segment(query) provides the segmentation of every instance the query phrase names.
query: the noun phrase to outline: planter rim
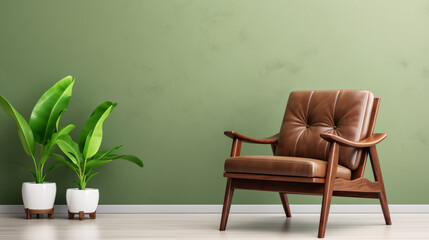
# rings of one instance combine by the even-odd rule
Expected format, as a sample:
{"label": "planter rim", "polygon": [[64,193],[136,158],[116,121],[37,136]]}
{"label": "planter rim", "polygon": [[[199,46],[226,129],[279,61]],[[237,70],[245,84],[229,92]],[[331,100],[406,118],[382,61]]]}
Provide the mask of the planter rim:
{"label": "planter rim", "polygon": [[24,182],[22,183],[33,184],[55,184],[55,182],[51,182],[45,181],[42,183],[37,183],[33,181],[31,182]]}
{"label": "planter rim", "polygon": [[98,190],[98,188],[86,188],[85,190],[81,190],[77,188],[69,188],[66,190],[74,190],[83,191],[90,190],[88,191]]}

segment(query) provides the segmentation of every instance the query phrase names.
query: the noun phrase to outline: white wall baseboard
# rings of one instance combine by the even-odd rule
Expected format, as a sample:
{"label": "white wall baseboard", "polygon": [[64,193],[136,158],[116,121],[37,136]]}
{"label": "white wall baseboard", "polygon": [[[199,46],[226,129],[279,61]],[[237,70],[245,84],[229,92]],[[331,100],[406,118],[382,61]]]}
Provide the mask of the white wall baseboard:
{"label": "white wall baseboard", "polygon": [[[137,213],[141,214],[158,213],[195,213],[216,213],[220,214],[222,210],[222,205],[99,205],[96,213],[109,213],[126,214]],[[274,205],[231,205],[231,213],[283,213],[283,209],[281,205],[278,204]],[[333,213],[381,213],[381,209],[380,205],[332,205],[330,212]],[[389,207],[391,213],[429,213],[429,205],[399,205],[391,204]],[[320,213],[321,205],[290,205],[292,213]],[[0,214],[11,213],[23,213],[24,209],[23,205],[0,205]],[[55,213],[67,213],[67,205],[55,205]]]}

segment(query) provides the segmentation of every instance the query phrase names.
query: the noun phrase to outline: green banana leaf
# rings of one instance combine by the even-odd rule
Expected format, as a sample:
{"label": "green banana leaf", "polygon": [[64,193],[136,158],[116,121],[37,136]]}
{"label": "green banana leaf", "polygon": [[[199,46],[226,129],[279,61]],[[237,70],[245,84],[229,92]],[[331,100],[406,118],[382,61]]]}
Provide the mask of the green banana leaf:
{"label": "green banana leaf", "polygon": [[103,154],[103,156],[98,158],[98,159],[95,158],[87,162],[86,167],[85,174],[89,174],[95,168],[110,162],[114,160],[122,159],[123,160],[127,160],[134,163],[139,166],[143,168],[143,163],[140,159],[135,156],[131,155],[121,155],[111,154],[108,152],[112,152],[121,146],[118,146],[109,151],[106,151],[107,154]]}
{"label": "green banana leaf", "polygon": [[115,147],[108,151],[102,151],[95,154],[92,158],[93,159],[98,159],[103,158],[103,157],[112,153],[115,151],[124,147],[123,145],[119,145]]}
{"label": "green banana leaf", "polygon": [[132,162],[141,167],[143,167],[144,166],[142,161],[137,157],[133,155],[122,155],[114,154],[110,154],[98,160],[115,160],[119,159],[126,160]]}
{"label": "green banana leaf", "polygon": [[63,166],[63,164],[61,163],[57,164],[56,164],[50,167],[46,172],[42,179],[42,183],[44,181],[48,173],[52,172],[53,170],[61,166]]}
{"label": "green banana leaf", "polygon": [[115,107],[116,107],[117,103],[113,103],[109,101],[106,101],[98,106],[93,112],[90,117],[85,124],[81,131],[79,135],[79,150],[83,153],[84,159],[88,159],[94,156],[98,151],[100,147],[102,140],[103,135],[102,128],[104,120],[108,117]]}
{"label": "green banana leaf", "polygon": [[90,179],[91,179],[96,175],[102,172],[100,171],[95,173],[94,173],[88,176],[85,181],[85,186],[87,184]]}
{"label": "green banana leaf", "polygon": [[53,134],[52,134],[51,138],[48,142],[43,149],[42,156],[40,162],[41,165],[44,165],[49,158],[52,152],[57,144],[57,139],[61,136],[66,135],[72,131],[75,127],[75,125],[71,124],[64,127],[57,132]]}
{"label": "green banana leaf", "polygon": [[71,137],[68,135],[63,135],[58,137],[56,141],[58,145],[63,152],[63,153],[67,155],[72,162],[79,168],[80,168],[80,164],[84,161],[78,147],[77,143],[73,141]]}
{"label": "green banana leaf", "polygon": [[35,142],[33,134],[31,129],[28,123],[12,106],[3,96],[0,96],[0,105],[3,109],[9,116],[15,120],[19,138],[26,153],[30,156],[34,156],[35,148]]}
{"label": "green banana leaf", "polygon": [[29,171],[33,176],[35,178],[36,178],[36,174],[34,170],[22,163],[18,162],[17,164],[22,167]]}
{"label": "green banana leaf", "polygon": [[92,173],[90,172],[95,168],[110,162],[113,160],[100,160],[96,159],[98,160],[92,160],[87,162],[85,171],[85,175],[86,174]]}
{"label": "green banana leaf", "polygon": [[58,82],[44,93],[38,101],[35,106],[32,112],[29,123],[34,135],[35,141],[43,145],[45,145],[55,131],[57,126],[58,119],[63,112],[67,110],[72,93],[72,89],[75,81],[73,77],[67,76]]}
{"label": "green banana leaf", "polygon": [[59,122],[62,115],[65,111],[64,109],[63,111],[61,111],[57,119],[56,123],[55,132],[58,132],[59,126]]}
{"label": "green banana leaf", "polygon": [[72,163],[68,161],[67,161],[65,157],[59,154],[53,153],[51,153],[50,157],[51,157],[58,161],[64,165],[68,167],[76,172],[79,172],[79,170],[78,166],[72,165],[75,163]]}

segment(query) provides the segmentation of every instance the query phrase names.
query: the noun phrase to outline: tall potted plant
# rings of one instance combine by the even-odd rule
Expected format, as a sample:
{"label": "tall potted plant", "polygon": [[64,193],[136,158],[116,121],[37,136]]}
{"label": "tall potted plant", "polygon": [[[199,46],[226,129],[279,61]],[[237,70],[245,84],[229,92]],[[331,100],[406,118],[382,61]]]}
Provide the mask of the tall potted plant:
{"label": "tall potted plant", "polygon": [[78,178],[75,182],[79,187],[67,189],[66,198],[70,219],[74,218],[74,214],[79,214],[79,219],[82,220],[85,214],[89,214],[91,219],[95,219],[96,209],[98,205],[99,195],[99,190],[92,188],[86,188],[88,181],[101,172],[92,173],[94,169],[111,161],[119,159],[127,160],[143,168],[143,163],[138,157],[131,155],[124,155],[112,154],[117,150],[123,147],[122,145],[117,146],[108,151],[98,151],[101,145],[103,134],[102,129],[104,121],[118,104],[107,101],[98,106],[93,112],[90,117],[86,122],[79,134],[78,144],[67,134],[59,136],[57,140],[58,145],[67,158],[57,154],[50,154],[76,173]]}
{"label": "tall potted plant", "polygon": [[[61,115],[67,110],[72,93],[72,89],[75,81],[73,77],[67,76],[58,82],[44,93],[38,101],[32,111],[29,123],[24,119],[5,97],[0,96],[0,107],[15,121],[19,138],[26,154],[30,156],[34,164],[33,169],[22,163],[19,164],[31,172],[35,180],[34,182],[24,182],[22,186],[22,196],[27,218],[31,218],[31,214],[48,213],[49,218],[53,218],[53,208],[56,192],[56,184],[53,182],[44,182],[47,174],[62,164],[55,164],[46,170],[45,165],[58,141],[61,136],[66,135],[74,128],[74,125],[69,125],[58,130],[58,126]],[[39,147],[38,153],[36,156],[36,145]]]}

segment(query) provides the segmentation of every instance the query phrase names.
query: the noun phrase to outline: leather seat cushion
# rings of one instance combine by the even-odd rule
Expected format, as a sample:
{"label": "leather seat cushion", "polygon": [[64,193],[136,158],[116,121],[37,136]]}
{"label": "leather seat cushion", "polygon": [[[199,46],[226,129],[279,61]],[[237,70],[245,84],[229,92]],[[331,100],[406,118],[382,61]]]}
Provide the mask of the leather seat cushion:
{"label": "leather seat cushion", "polygon": [[[326,175],[327,162],[320,160],[308,158],[293,157],[285,156],[240,156],[238,157],[231,157],[226,160],[225,165],[225,172],[232,173],[264,174],[270,175],[291,176],[305,177],[322,178]],[[336,177],[348,180],[351,178],[351,170],[341,165],[338,165]]]}

